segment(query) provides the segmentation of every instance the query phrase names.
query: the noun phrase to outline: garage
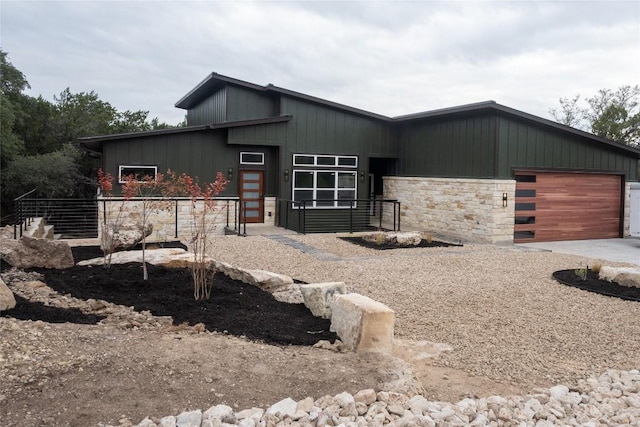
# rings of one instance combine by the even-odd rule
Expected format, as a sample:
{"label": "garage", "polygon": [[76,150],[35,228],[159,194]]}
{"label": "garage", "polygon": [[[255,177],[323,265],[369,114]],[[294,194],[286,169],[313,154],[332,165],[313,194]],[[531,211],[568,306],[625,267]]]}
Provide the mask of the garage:
{"label": "garage", "polygon": [[524,171],[516,171],[516,177],[514,243],[546,241],[617,238],[622,236],[621,231],[623,180],[620,174],[612,174]]}

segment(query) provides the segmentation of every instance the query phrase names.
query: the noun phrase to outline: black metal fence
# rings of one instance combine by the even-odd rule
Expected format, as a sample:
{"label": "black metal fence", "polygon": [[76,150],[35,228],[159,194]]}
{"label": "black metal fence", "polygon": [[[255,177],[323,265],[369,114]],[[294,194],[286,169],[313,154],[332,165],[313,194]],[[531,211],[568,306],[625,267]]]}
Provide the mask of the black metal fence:
{"label": "black metal fence", "polygon": [[[99,233],[99,207],[104,213],[109,209],[108,205],[114,203],[122,203],[126,199],[119,198],[97,199],[52,199],[34,198],[35,189],[14,200],[14,238],[20,238],[35,218],[43,218],[46,225],[53,226],[56,237],[67,239],[96,238]],[[243,202],[235,198],[219,198],[217,202],[222,204],[221,209],[226,209],[224,223],[226,232],[240,235],[244,224],[244,232],[246,236],[246,225],[243,213],[245,207]],[[177,238],[179,234],[180,215],[179,202],[191,199],[186,198],[172,198],[164,200],[174,216],[173,238]],[[130,199],[134,204],[138,199]],[[104,215],[102,220],[106,221]]]}
{"label": "black metal fence", "polygon": [[401,223],[400,214],[401,205],[399,201],[382,199],[328,200],[306,200],[298,201],[277,199],[277,225],[303,234],[312,233],[347,232],[365,231],[375,229],[387,229],[400,232]]}

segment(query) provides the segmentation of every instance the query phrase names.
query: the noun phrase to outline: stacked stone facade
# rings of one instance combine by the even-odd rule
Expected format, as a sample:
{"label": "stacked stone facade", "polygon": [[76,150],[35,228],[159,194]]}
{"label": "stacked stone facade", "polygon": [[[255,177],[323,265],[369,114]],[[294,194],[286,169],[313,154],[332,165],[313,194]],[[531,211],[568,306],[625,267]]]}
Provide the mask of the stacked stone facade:
{"label": "stacked stone facade", "polygon": [[626,182],[624,192],[624,212],[623,233],[623,237],[630,237],[630,225],[631,203],[631,182]]}
{"label": "stacked stone facade", "polygon": [[[398,199],[401,203],[401,225],[415,228],[430,233],[434,236],[467,242],[478,242],[500,244],[513,243],[514,221],[515,180],[439,178],[405,177],[384,177],[384,199]],[[502,199],[505,193],[507,197],[506,207]]]}
{"label": "stacked stone facade", "polygon": [[[148,237],[148,241],[161,242],[173,240],[177,238],[184,241],[189,241],[192,237],[192,226],[194,219],[191,200],[186,198],[169,200],[153,199],[149,206],[148,222],[153,225],[153,233]],[[102,232],[105,216],[105,209],[107,216],[107,225],[116,222],[120,224],[142,223],[142,201],[134,199],[128,200],[118,200],[102,198],[98,198],[100,228],[98,238]],[[206,222],[214,224],[211,235],[223,235],[228,216],[230,229],[234,227],[234,218],[236,218],[236,204],[232,201],[221,200],[217,202],[213,211],[207,215]],[[201,212],[204,202],[201,200],[196,202],[195,210]]]}

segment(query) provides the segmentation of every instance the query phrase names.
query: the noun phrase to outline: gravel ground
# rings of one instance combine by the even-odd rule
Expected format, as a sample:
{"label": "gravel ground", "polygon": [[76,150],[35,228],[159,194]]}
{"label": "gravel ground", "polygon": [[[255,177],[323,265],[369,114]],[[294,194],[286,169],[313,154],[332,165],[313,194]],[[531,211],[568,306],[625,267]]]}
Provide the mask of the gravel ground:
{"label": "gravel ground", "polygon": [[500,247],[489,245],[470,245],[448,248],[402,249],[379,251],[363,248],[338,239],[333,235],[294,235],[289,238],[340,257],[340,261],[329,261],[315,253],[307,253],[274,241],[267,236],[214,238],[210,253],[215,258],[241,267],[264,269],[288,275],[307,282],[344,281],[349,288],[386,304],[396,311],[396,337],[411,340],[423,340],[451,344],[453,351],[442,353],[435,364],[527,388],[557,384],[575,384],[578,379],[600,374],[610,368],[627,370],[640,367],[640,304],[599,295],[560,285],[550,277],[553,271],[593,264],[594,260],[578,256],[523,250],[516,247]]}

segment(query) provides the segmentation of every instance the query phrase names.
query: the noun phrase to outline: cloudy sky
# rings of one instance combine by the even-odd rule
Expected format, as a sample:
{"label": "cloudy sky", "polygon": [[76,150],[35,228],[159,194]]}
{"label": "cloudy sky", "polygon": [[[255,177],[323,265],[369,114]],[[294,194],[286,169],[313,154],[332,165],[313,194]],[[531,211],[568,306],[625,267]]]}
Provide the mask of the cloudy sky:
{"label": "cloudy sky", "polygon": [[559,97],[591,96],[601,89],[640,84],[640,1],[509,1],[497,2],[475,1],[200,1],[0,1],[0,45],[14,65],[25,74],[32,87],[28,94],[49,99],[69,86],[72,92],[93,91],[120,110],[148,110],[151,116],[174,125],[183,119],[185,113],[173,105],[212,71],[261,85],[274,85],[389,116],[393,116],[490,100],[549,119],[548,108],[557,106]]}

